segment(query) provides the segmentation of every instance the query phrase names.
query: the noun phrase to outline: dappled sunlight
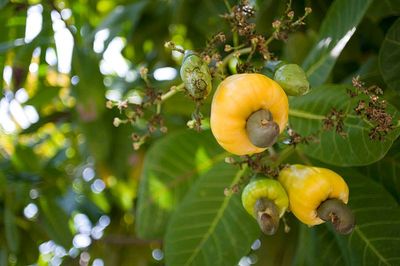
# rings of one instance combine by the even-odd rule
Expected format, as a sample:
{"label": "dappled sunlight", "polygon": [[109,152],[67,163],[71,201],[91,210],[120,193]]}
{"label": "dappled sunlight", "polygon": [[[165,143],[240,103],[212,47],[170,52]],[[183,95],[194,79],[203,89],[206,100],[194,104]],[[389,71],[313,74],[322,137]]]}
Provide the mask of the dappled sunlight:
{"label": "dappled sunlight", "polygon": [[115,37],[109,44],[103,55],[103,59],[100,63],[100,70],[104,75],[111,74],[116,74],[120,77],[125,77],[129,70],[129,66],[126,59],[122,56],[121,52],[125,45],[125,40],[120,37]]}
{"label": "dappled sunlight", "polygon": [[209,154],[207,152],[204,146],[200,146],[197,150],[195,154],[195,160],[197,172],[200,174],[202,174],[208,171],[211,167],[213,163],[213,161]]}
{"label": "dappled sunlight", "polygon": [[51,13],[51,17],[53,22],[54,37],[55,41],[57,57],[58,67],[58,71],[62,73],[69,73],[71,70],[71,64],[74,42],[73,37],[71,33],[67,28],[63,20],[61,20],[61,16],[58,12],[53,10]]}
{"label": "dappled sunlight", "polygon": [[169,211],[172,209],[175,203],[173,192],[168,187],[165,182],[163,182],[153,173],[149,173],[149,188],[150,196],[151,194],[155,204],[156,204],[162,209]]}
{"label": "dappled sunlight", "polygon": [[153,75],[156,80],[160,81],[169,80],[174,80],[177,75],[177,71],[175,68],[169,67],[162,67],[164,68],[159,68],[154,71]]}
{"label": "dappled sunlight", "polygon": [[40,32],[42,29],[42,23],[43,21],[42,16],[43,6],[39,4],[29,7],[27,13],[27,18],[26,23],[25,36],[24,41],[27,43],[31,42]]}

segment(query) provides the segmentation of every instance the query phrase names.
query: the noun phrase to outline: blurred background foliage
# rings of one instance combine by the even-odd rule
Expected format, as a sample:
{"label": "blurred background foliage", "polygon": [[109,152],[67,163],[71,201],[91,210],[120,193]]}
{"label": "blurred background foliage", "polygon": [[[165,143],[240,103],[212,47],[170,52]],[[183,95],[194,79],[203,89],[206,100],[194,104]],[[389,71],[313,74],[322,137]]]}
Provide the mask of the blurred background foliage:
{"label": "blurred background foliage", "polygon": [[[177,75],[182,57],[163,47],[165,42],[171,40],[186,49],[201,49],[212,35],[221,30],[229,31],[229,26],[219,15],[227,12],[224,1],[204,0],[146,0],[132,1],[55,0],[43,1],[1,0],[0,5],[0,260],[0,265],[163,265],[162,239],[141,239],[135,230],[136,214],[136,202],[144,158],[148,148],[160,138],[155,136],[138,151],[133,150],[130,136],[133,130],[128,126],[113,127],[113,119],[119,111],[104,108],[107,100],[119,100],[140,90],[144,86],[139,74],[140,67],[148,67],[154,85],[162,91],[181,81]],[[394,87],[385,86],[384,73],[379,70],[378,55],[386,34],[400,13],[400,2],[375,0],[370,6],[355,33],[340,55],[333,70],[328,78],[328,82],[349,83],[355,74],[360,74],[363,79],[383,87],[388,100],[400,109],[399,96]],[[286,43],[275,42],[269,47],[275,55],[289,62],[301,64],[317,40],[320,27],[332,2],[320,0],[293,0],[293,10],[301,15],[305,6],[312,6],[313,12],[306,20],[306,26],[289,35]],[[252,249],[256,251],[240,264],[277,265],[290,264],[295,255],[299,264],[311,266],[309,259],[301,256],[294,240],[301,236],[310,241],[315,235],[304,236],[304,228],[296,224],[284,242],[279,236],[254,242]],[[367,167],[360,167],[360,172],[384,184],[399,203],[399,185],[398,141],[383,160]],[[184,128],[194,106],[183,95],[177,95],[165,104],[166,121],[170,134]],[[277,0],[251,1],[257,11],[256,23],[258,32],[267,35],[272,33],[271,23],[285,11],[286,2]],[[387,169],[389,164],[393,172],[386,175],[378,169]]]}

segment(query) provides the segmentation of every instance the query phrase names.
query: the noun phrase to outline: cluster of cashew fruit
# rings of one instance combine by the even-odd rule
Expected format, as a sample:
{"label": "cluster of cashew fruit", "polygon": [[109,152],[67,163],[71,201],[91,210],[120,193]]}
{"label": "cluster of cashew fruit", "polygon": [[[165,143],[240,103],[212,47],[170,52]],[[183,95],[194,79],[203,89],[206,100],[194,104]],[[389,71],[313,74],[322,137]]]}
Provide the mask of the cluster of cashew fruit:
{"label": "cluster of cashew fruit", "polygon": [[312,226],[327,222],[331,222],[335,230],[341,234],[347,234],[351,233],[355,225],[354,215],[347,206],[349,190],[345,182],[341,176],[331,170],[323,168],[300,165],[292,165],[280,171],[278,180],[267,178],[260,179],[250,182],[244,189],[242,195],[242,203],[247,212],[255,218],[258,222],[262,231],[268,235],[272,235],[277,231],[279,224],[279,219],[284,215],[285,211],[289,210],[302,222],[307,225]]}
{"label": "cluster of cashew fruit", "polygon": [[[273,79],[261,74],[251,73],[231,75],[221,82],[214,94],[211,109],[210,123],[212,132],[217,141],[225,150],[237,155],[249,155],[262,152],[274,144],[287,125],[289,107],[287,95],[296,96],[306,94],[310,88],[304,72],[298,65],[277,62],[267,66],[271,72]],[[277,230],[280,218],[284,215],[286,211],[290,211],[302,222],[311,226],[327,222],[331,222],[338,233],[349,234],[354,228],[355,220],[351,211],[347,206],[349,191],[348,187],[342,177],[329,169],[300,165],[292,165],[281,170],[277,180],[265,177],[251,182],[244,188],[242,195],[242,202],[244,207],[258,222],[262,231],[269,235],[274,234]],[[202,99],[208,96],[211,90],[211,77],[206,63],[196,53],[188,52],[185,56],[181,70],[181,76],[189,95],[195,99]]]}

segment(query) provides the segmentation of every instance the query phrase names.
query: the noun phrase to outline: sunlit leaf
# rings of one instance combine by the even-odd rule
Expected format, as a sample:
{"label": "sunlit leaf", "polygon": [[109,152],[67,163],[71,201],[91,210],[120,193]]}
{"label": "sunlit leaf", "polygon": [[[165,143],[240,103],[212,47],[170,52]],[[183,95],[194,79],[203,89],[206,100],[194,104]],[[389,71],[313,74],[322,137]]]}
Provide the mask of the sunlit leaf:
{"label": "sunlit leaf", "polygon": [[155,238],[163,236],[170,215],[174,210],[195,180],[201,173],[207,170],[218,161],[222,160],[226,154],[219,147],[209,132],[198,133],[191,131],[180,131],[182,132],[173,133],[156,143],[146,154],[144,166],[139,188],[136,228],[138,235],[144,238]]}
{"label": "sunlit leaf", "polygon": [[309,79],[311,86],[317,86],[322,84],[325,82],[334,66],[337,59],[344,48],[356,30],[357,27],[372,1],[373,0],[354,0],[350,1],[346,0],[336,0],[330,7],[328,12],[320,28],[318,40],[314,47],[303,62],[303,66]]}
{"label": "sunlit leaf", "polygon": [[221,163],[214,166],[211,170],[200,177],[171,218],[167,230],[165,241],[165,253],[167,265],[236,265],[240,259],[249,252],[251,244],[255,241],[260,232],[256,222],[242,207],[240,194],[224,195],[224,189],[233,185],[238,182],[245,172],[245,169],[239,170],[231,165],[225,163]]}

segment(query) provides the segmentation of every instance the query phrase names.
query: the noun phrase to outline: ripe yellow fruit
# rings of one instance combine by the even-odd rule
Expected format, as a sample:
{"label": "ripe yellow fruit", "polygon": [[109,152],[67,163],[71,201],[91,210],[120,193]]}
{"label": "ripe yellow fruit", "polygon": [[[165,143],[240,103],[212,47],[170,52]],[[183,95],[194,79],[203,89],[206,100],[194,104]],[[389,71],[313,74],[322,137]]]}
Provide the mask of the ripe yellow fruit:
{"label": "ripe yellow fruit", "polygon": [[341,176],[331,170],[323,168],[300,165],[291,165],[291,166],[280,171],[278,179],[285,189],[289,197],[289,208],[300,221],[308,225],[316,225],[326,222],[319,218],[318,215],[317,210],[322,203],[329,199],[337,199],[347,205],[349,194],[349,190],[347,185]]}
{"label": "ripe yellow fruit", "polygon": [[265,110],[272,115],[272,120],[279,128],[278,134],[282,132],[285,128],[288,120],[288,100],[287,96],[281,87],[273,80],[261,74],[252,73],[250,74],[237,74],[230,76],[220,83],[214,95],[212,103],[210,122],[213,134],[220,145],[225,149],[233,154],[240,155],[259,153],[267,149],[267,147],[258,147],[253,144],[246,129],[246,124],[250,116],[254,113],[261,110]]}

